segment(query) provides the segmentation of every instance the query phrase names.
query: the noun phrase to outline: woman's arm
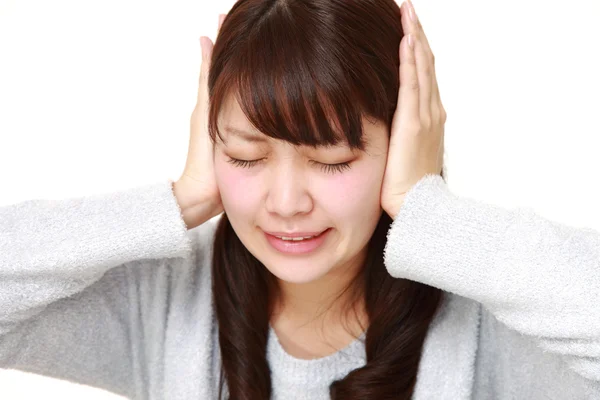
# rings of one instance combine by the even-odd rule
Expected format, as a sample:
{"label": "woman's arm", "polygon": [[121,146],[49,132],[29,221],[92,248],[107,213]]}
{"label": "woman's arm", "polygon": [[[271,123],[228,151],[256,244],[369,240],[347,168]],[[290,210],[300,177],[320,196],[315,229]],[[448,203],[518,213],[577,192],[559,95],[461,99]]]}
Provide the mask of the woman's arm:
{"label": "woman's arm", "polygon": [[513,329],[531,337],[544,350],[561,356],[572,369],[586,378],[600,381],[600,233],[591,229],[577,229],[546,220],[528,209],[509,210],[453,195],[440,176],[427,175],[408,192],[401,209],[388,234],[388,242],[385,253],[386,265],[391,276],[417,281],[478,301],[501,322]]}
{"label": "woman's arm", "polygon": [[[140,305],[137,297],[145,284],[150,291],[164,286],[153,273],[156,266],[151,261],[168,258],[185,257],[191,249],[185,225],[170,183],[166,182],[104,195],[59,201],[32,200],[0,209],[0,368],[20,369],[99,387],[129,396],[135,383],[130,341],[139,340],[135,333],[145,325],[138,318]],[[161,300],[156,293],[156,299],[148,300],[157,311]],[[150,310],[143,318],[153,318]]]}

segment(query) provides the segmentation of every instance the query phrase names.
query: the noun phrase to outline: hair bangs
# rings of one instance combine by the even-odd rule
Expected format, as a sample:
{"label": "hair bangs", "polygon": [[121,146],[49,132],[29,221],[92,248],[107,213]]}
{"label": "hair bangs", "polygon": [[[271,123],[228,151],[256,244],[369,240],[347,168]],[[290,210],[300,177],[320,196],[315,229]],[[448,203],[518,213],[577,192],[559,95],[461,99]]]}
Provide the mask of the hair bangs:
{"label": "hair bangs", "polygon": [[211,104],[212,116],[211,136],[222,138],[216,123],[218,110],[229,95],[234,95],[246,117],[257,130],[270,137],[288,142],[294,145],[329,146],[345,144],[354,149],[364,150],[362,117],[366,115],[354,84],[342,58],[324,51],[322,45],[314,40],[314,33],[308,34],[293,22],[302,16],[297,14],[293,20],[287,16],[285,9],[281,7],[269,11],[283,13],[276,18],[262,18],[232,55],[220,67],[220,75],[215,79]]}

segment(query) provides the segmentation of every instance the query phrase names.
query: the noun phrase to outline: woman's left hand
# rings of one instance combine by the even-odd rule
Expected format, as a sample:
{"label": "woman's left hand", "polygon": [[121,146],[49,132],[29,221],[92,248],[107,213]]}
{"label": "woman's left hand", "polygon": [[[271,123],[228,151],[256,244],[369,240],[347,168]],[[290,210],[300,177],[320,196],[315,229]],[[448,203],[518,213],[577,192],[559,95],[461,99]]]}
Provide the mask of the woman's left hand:
{"label": "woman's left hand", "polygon": [[[443,167],[444,139],[444,125],[446,121],[446,113],[441,102],[436,75],[433,55],[424,32],[411,4],[408,0],[401,6],[403,27],[405,34],[400,45],[400,87],[397,108],[393,119],[386,167],[382,185],[381,200],[382,209],[393,219],[398,215],[406,194],[420,179],[429,174],[439,175]],[[409,34],[412,38],[413,48],[409,44]]]}

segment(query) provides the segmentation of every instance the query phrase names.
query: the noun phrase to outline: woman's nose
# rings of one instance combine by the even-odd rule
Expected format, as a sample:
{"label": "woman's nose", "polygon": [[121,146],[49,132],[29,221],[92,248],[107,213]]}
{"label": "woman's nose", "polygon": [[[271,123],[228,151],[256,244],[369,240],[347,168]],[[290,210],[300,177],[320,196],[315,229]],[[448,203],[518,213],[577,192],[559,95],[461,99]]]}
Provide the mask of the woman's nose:
{"label": "woman's nose", "polygon": [[291,217],[296,215],[310,212],[313,207],[313,203],[307,187],[307,181],[303,175],[302,171],[289,167],[281,167],[272,172],[270,185],[265,205],[268,212],[277,214],[283,217]]}

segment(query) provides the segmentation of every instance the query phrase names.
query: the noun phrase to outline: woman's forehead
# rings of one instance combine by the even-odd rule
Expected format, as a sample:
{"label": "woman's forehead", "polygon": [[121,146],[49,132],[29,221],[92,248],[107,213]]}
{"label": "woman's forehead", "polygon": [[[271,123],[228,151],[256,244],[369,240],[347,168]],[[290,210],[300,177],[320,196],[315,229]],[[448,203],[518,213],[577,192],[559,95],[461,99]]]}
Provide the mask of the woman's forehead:
{"label": "woman's forehead", "polygon": [[[241,107],[239,102],[235,96],[229,95],[223,103],[219,116],[219,130],[226,136],[230,137],[234,136],[249,142],[261,142],[273,139],[256,128],[247,117]],[[362,120],[363,134],[368,141],[372,141],[373,137],[381,135],[382,132],[387,131],[387,126],[383,121],[377,120],[363,115]],[[347,146],[347,141],[343,140],[338,143],[343,146]],[[346,136],[341,132],[341,137]],[[327,145],[322,146],[327,148]]]}

